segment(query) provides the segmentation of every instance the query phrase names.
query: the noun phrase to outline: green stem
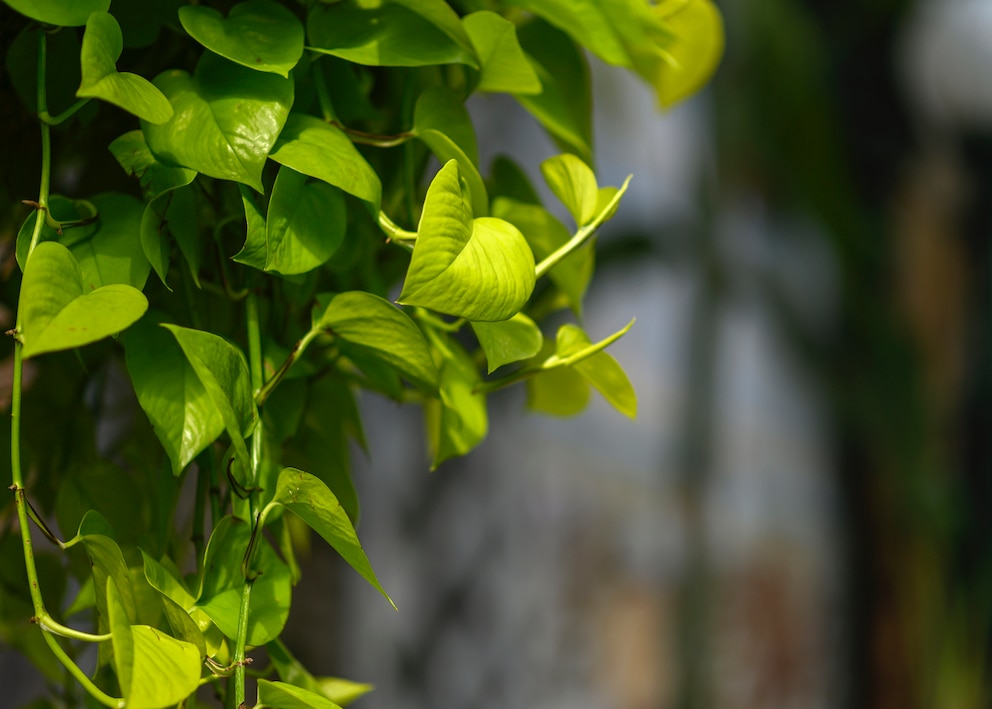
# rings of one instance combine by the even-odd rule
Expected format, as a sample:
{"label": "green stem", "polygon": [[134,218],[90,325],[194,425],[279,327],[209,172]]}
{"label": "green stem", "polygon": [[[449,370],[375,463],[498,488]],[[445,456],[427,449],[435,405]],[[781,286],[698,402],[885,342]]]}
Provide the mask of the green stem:
{"label": "green stem", "polygon": [[77,681],[98,702],[113,709],[124,709],[126,700],[112,697],[98,688],[93,682],[71,659],[53,636],[47,633],[43,633],[46,642],[53,652]]}
{"label": "green stem", "polygon": [[386,233],[390,241],[407,249],[412,251],[413,247],[412,242],[416,241],[417,237],[417,233],[403,229],[396,224],[383,211],[379,211],[378,222],[382,231]]}
{"label": "green stem", "polygon": [[302,338],[298,341],[287,357],[270,379],[263,384],[257,391],[255,395],[256,406],[262,406],[275,388],[281,381],[294,363],[300,357],[311,341],[317,337],[323,330],[319,328],[313,328]]}
{"label": "green stem", "polygon": [[84,98],[77,101],[64,111],[54,117],[49,114],[47,110],[39,113],[39,117],[42,122],[50,126],[55,126],[60,124],[67,120],[89,103],[90,98]]}
{"label": "green stem", "polygon": [[632,176],[629,175],[617,192],[606,206],[596,217],[593,221],[577,230],[575,234],[570,240],[550,254],[537,265],[535,271],[536,277],[540,278],[567,256],[581,246],[594,235],[599,226],[612,216],[629,185]]}
{"label": "green stem", "polygon": [[323,72],[319,58],[315,58],[310,64],[314,83],[323,119],[329,123],[335,123],[337,118],[330,100]]}

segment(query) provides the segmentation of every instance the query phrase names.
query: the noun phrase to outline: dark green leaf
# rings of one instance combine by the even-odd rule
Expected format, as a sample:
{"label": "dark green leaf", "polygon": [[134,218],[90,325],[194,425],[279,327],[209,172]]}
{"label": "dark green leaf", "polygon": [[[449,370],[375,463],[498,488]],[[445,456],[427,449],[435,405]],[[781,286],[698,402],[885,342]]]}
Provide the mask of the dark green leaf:
{"label": "dark green leaf", "polygon": [[462,348],[449,340],[440,371],[440,402],[429,402],[425,409],[434,455],[432,470],[449,458],[465,455],[483,441],[488,431],[488,420],[485,395],[474,392],[481,381],[473,361]]}
{"label": "dark green leaf", "polygon": [[258,71],[276,73],[286,78],[302,56],[304,40],[303,26],[293,13],[285,7],[269,0],[247,0],[235,4],[226,19],[218,10],[201,5],[187,5],[179,9],[179,18],[185,30],[206,48],[234,62]]}
{"label": "dark green leaf", "polygon": [[109,149],[127,174],[139,178],[144,198],[148,202],[167,192],[190,184],[195,178],[197,173],[193,170],[164,164],[153,155],[148,147],[144,134],[141,130],[134,130],[120,136],[110,144]]}
{"label": "dark green leaf", "polygon": [[288,167],[282,167],[277,175],[270,200],[266,222],[266,247],[265,270],[285,275],[301,274],[310,271],[326,262],[339,247],[344,237],[346,222],[346,209],[343,195],[340,190],[322,181],[311,181],[307,176]]}

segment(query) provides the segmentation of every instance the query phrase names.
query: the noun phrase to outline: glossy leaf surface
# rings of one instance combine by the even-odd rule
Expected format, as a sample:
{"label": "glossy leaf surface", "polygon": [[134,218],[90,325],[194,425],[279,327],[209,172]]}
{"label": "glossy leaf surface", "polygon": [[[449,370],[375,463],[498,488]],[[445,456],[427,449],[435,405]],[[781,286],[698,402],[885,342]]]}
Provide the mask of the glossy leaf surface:
{"label": "glossy leaf surface", "polygon": [[302,56],[304,41],[303,26],[293,13],[283,6],[269,0],[248,0],[234,4],[226,18],[218,11],[202,5],[187,5],[180,8],[178,14],[183,27],[190,35],[208,49],[229,60],[258,71],[274,73],[286,77]]}
{"label": "glossy leaf surface", "polygon": [[22,283],[19,303],[21,327],[18,336],[24,346],[23,354],[26,358],[49,352],[77,347],[97,341],[125,329],[142,316],[148,305],[145,295],[131,286],[120,284],[104,286],[85,294],[83,288],[82,274],[75,259],[66,247],[54,242],[45,242],[38,245],[29,257]]}
{"label": "glossy leaf surface", "polygon": [[109,0],[3,0],[7,5],[24,15],[40,22],[57,26],[69,27],[85,25],[91,14],[95,12],[105,13],[111,4]]}
{"label": "glossy leaf surface", "polygon": [[530,296],[535,282],[533,256],[522,234],[508,222],[493,218],[473,219],[457,164],[453,159],[439,171],[428,190],[414,251],[399,302],[426,307],[440,312],[473,320],[492,321],[508,319],[518,312]]}
{"label": "glossy leaf surface", "polygon": [[333,548],[367,581],[375,588],[396,608],[392,601],[379,582],[363,549],[352,524],[338,500],[323,482],[311,474],[292,468],[286,468],[280,473],[273,502],[291,511],[303,520]]}
{"label": "glossy leaf surface", "polygon": [[265,680],[258,680],[258,702],[256,706],[260,709],[267,707],[271,709],[340,709],[340,706],[323,696],[314,692],[282,682],[276,682]]}
{"label": "glossy leaf surface", "polygon": [[173,108],[162,92],[146,79],[133,73],[116,71],[116,63],[123,50],[123,39],[120,27],[112,15],[102,12],[94,12],[87,21],[81,52],[81,68],[82,80],[76,95],[82,98],[98,98],[118,106],[144,120],[157,124],[167,122],[173,115]]}
{"label": "glossy leaf surface", "polygon": [[474,47],[482,68],[477,90],[488,92],[502,92],[520,94],[540,94],[542,87],[539,78],[520,46],[513,23],[490,11],[479,11],[466,16],[462,21]]}
{"label": "glossy leaf surface", "polygon": [[192,75],[180,70],[167,71],[156,78],[154,83],[168,98],[174,110],[173,118],[161,126],[148,123],[142,125],[150,151],[161,161],[195,170],[212,177],[240,182],[262,192],[261,172],[268,155],[286,121],[294,96],[293,81],[275,75],[258,72],[239,66],[211,53],[204,53]]}
{"label": "glossy leaf surface", "polygon": [[381,199],[381,184],[376,173],[341,130],[312,116],[293,114],[289,118],[272,152],[273,160],[296,171],[324,181],[366,202],[372,212],[377,212]]}

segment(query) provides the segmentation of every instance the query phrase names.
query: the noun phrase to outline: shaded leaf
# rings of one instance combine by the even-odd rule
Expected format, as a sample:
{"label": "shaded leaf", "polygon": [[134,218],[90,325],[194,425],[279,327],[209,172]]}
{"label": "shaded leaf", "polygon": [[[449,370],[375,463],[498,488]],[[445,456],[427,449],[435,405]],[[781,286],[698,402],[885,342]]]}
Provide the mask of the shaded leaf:
{"label": "shaded leaf", "polygon": [[515,25],[494,12],[488,11],[479,11],[466,16],[462,20],[482,67],[480,79],[476,87],[478,91],[523,94],[539,94],[543,88],[534,69],[523,53],[516,35]]}
{"label": "shaded leaf", "polygon": [[40,22],[53,25],[66,27],[81,26],[85,24],[92,13],[97,12],[103,13],[107,11],[110,5],[110,0],[3,0],[7,5],[24,15]]}
{"label": "shaded leaf", "polygon": [[448,459],[466,454],[485,439],[488,429],[488,419],[485,395],[475,391],[481,380],[474,364],[464,350],[450,340],[445,347],[445,357],[440,368],[439,400],[424,406],[434,454],[432,470]]}
{"label": "shaded leaf", "polygon": [[715,72],[724,51],[724,36],[722,16],[716,5],[709,0],[667,0],[653,7],[656,16],[660,17],[675,39],[666,48],[668,61],[660,65],[654,81],[660,103],[664,106],[670,106],[699,91]]}
{"label": "shaded leaf", "polygon": [[346,222],[346,209],[343,195],[340,190],[322,181],[310,181],[307,176],[290,168],[282,167],[279,171],[272,190],[266,222],[266,253],[264,270],[285,275],[301,274],[310,271],[326,262],[339,247],[344,237]]}
{"label": "shaded leaf", "polygon": [[541,165],[541,170],[546,182],[551,190],[570,212],[577,226],[584,226],[593,220],[597,214],[599,190],[595,175],[589,166],[576,156],[569,154],[562,154],[546,159]]}
{"label": "shaded leaf", "polygon": [[109,144],[109,149],[126,173],[139,179],[145,201],[150,202],[164,193],[190,184],[196,177],[196,171],[187,168],[164,164],[153,155],[147,144],[144,134],[141,130],[134,130],[120,136]]}
{"label": "shaded leaf", "polygon": [[540,351],[543,340],[541,332],[533,320],[522,313],[518,313],[510,319],[494,323],[478,322],[470,323],[487,358],[489,374],[502,365],[531,358]]}

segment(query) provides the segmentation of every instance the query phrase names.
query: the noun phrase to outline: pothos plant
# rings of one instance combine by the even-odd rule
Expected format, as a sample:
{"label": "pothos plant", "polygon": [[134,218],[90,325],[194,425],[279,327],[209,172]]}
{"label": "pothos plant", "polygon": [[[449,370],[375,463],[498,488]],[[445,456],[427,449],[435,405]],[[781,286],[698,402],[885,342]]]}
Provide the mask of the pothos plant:
{"label": "pothos plant", "polygon": [[[0,636],[37,664],[59,702],[140,709],[218,701],[229,707],[323,708],[344,705],[370,689],[362,684],[310,675],[279,639],[300,573],[295,557],[301,540],[315,531],[391,604],[354,531],[360,509],[349,471],[349,444],[365,444],[356,395],[361,389],[422,407],[433,467],[478,445],[487,432],[487,395],[523,382],[531,409],[562,416],[580,411],[594,387],[621,413],[634,417],[636,396],[621,366],[605,351],[631,324],[596,342],[581,327],[582,298],[593,271],[592,237],[615,212],[628,185],[600,186],[592,167],[590,84],[585,50],[648,80],[666,106],[693,92],[711,73],[723,47],[719,14],[709,0],[285,0],[194,2],[168,0],[3,0],[8,79],[40,136],[35,191],[13,175],[28,213],[16,235],[7,294],[17,313],[9,333],[11,502],[0,511]],[[544,181],[571,217],[568,226],[546,209],[520,166],[500,157],[484,173],[466,100],[478,92],[509,93],[545,128],[563,153],[540,164]],[[538,323],[563,309],[575,320],[545,333]]]}

